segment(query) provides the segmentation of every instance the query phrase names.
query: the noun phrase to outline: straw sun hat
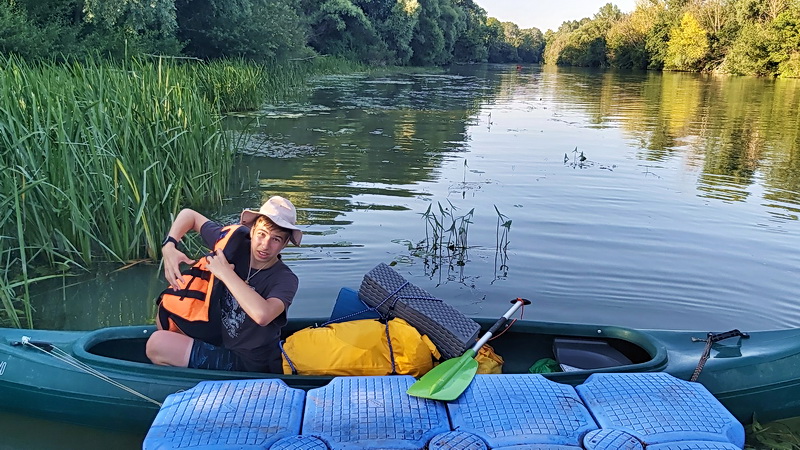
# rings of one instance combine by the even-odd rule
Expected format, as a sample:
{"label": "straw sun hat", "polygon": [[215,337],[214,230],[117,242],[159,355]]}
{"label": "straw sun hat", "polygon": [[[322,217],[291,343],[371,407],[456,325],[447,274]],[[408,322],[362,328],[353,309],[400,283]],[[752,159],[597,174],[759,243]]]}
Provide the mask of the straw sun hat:
{"label": "straw sun hat", "polygon": [[279,196],[272,196],[268,201],[264,203],[258,211],[252,210],[244,210],[241,214],[240,222],[245,226],[252,227],[259,215],[265,216],[278,226],[286,229],[291,230],[290,240],[295,246],[299,246],[302,238],[303,233],[296,225],[296,210],[293,204],[286,198]]}

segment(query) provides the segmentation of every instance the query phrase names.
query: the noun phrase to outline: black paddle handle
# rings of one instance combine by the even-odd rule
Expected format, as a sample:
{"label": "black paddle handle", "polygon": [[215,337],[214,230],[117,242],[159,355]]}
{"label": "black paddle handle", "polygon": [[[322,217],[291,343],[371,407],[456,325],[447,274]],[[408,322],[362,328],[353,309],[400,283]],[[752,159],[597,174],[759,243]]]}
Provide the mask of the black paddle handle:
{"label": "black paddle handle", "polygon": [[[488,331],[491,335],[495,335],[497,331],[505,325],[509,319],[510,315],[508,313],[500,318]],[[511,301],[512,305],[518,302],[522,302],[522,306],[531,304],[531,301],[522,298],[518,298]],[[516,311],[508,310],[512,313]]]}
{"label": "black paddle handle", "polygon": [[494,324],[488,331],[491,335],[495,335],[498,330],[505,325],[508,320],[504,317],[495,322]]}

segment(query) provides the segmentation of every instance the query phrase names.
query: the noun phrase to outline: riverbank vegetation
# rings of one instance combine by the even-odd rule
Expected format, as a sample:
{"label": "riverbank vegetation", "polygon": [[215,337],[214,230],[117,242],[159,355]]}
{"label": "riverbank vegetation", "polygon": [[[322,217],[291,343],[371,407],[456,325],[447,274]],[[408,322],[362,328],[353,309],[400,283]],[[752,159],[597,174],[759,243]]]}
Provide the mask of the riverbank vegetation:
{"label": "riverbank vegetation", "polygon": [[30,58],[70,59],[92,52],[118,57],[139,53],[189,56],[204,59],[239,57],[261,62],[311,58],[320,55],[333,55],[371,65],[436,66],[458,63],[541,63],[576,66],[711,72],[778,77],[800,77],[800,0],[640,0],[632,13],[622,13],[611,1],[590,17],[563,22],[557,30],[521,29],[513,22],[499,22],[471,0],[245,0],[234,2],[219,0],[159,0],[148,2],[125,0],[3,0],[0,4],[0,52]]}
{"label": "riverbank vegetation", "polygon": [[638,2],[635,11],[623,15],[613,4],[607,4],[592,17],[563,23],[557,31],[545,33],[546,45],[543,58],[546,63],[577,66],[712,72],[777,77],[800,77],[800,2],[793,0],[649,0]]}

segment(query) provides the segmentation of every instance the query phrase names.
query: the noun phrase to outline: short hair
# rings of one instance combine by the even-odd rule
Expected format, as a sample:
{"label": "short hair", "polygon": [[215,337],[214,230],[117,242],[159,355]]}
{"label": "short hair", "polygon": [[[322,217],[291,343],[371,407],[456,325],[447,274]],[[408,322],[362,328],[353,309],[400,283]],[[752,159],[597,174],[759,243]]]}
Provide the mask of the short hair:
{"label": "short hair", "polygon": [[270,219],[264,215],[259,215],[253,224],[252,229],[255,230],[259,225],[263,225],[266,228],[271,231],[279,231],[285,234],[286,236],[284,240],[285,241],[289,240],[292,234],[292,230],[282,227],[276,224]]}

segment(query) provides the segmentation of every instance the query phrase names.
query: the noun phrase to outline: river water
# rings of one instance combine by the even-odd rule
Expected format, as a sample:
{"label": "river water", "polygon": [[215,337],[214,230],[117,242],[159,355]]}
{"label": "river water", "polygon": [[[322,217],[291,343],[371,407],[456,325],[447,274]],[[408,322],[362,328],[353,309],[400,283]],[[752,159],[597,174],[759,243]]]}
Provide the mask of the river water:
{"label": "river water", "polygon": [[[229,116],[226,125],[238,135],[242,156],[233,171],[231,194],[222,211],[207,213],[222,222],[234,222],[242,208],[259,206],[269,195],[282,194],[295,202],[304,236],[302,248],[287,247],[283,258],[300,277],[300,289],[289,314],[296,316],[327,316],[341,286],[358,288],[364,274],[380,262],[390,264],[408,280],[472,316],[499,317],[514,297],[533,300],[524,317],[547,320],[708,331],[769,329],[800,326],[800,251],[800,80],[772,80],[675,73],[594,71],[533,66],[458,66],[446,72],[335,76],[314,80],[308,93],[294,102],[267,106],[255,114]],[[164,287],[157,265],[141,264],[121,272],[106,267],[85,276],[43,286],[34,301],[37,328],[84,329],[152,321],[154,296]]]}

